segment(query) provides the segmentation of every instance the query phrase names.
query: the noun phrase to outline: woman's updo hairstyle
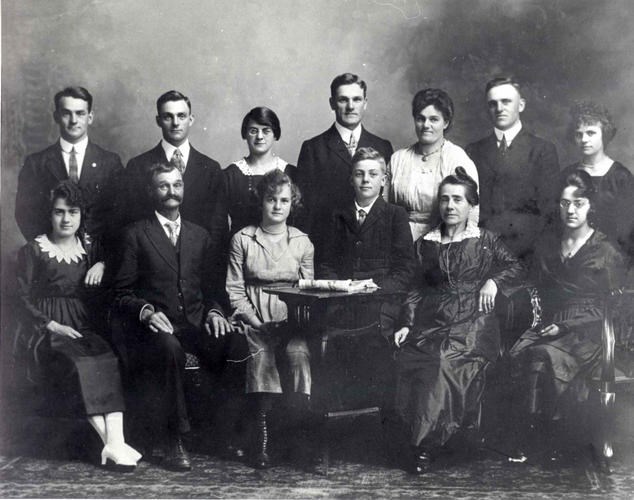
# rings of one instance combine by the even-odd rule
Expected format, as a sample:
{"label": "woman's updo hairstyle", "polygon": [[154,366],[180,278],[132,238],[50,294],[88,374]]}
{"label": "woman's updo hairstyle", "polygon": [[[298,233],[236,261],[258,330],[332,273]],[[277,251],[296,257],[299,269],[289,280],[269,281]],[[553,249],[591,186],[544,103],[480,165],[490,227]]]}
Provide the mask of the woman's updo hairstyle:
{"label": "woman's updo hairstyle", "polygon": [[590,208],[587,217],[588,222],[591,227],[595,227],[596,217],[595,203],[597,195],[597,191],[592,181],[591,175],[582,170],[576,170],[566,177],[560,187],[559,194],[561,195],[566,187],[575,187],[575,196],[581,198],[587,198],[590,204]]}
{"label": "woman's updo hairstyle", "polygon": [[265,174],[257,185],[256,188],[256,195],[259,202],[259,207],[261,208],[263,202],[266,198],[275,194],[285,185],[290,186],[291,192],[291,210],[297,208],[301,201],[301,194],[299,188],[293,183],[288,175],[278,169],[273,169],[273,170]]}
{"label": "woman's updo hairstyle", "polygon": [[477,206],[479,203],[478,187],[476,181],[471,176],[470,177],[462,166],[457,166],[454,173],[449,175],[443,179],[439,186],[438,195],[440,195],[440,191],[445,184],[460,185],[464,186],[466,200],[473,206]]}

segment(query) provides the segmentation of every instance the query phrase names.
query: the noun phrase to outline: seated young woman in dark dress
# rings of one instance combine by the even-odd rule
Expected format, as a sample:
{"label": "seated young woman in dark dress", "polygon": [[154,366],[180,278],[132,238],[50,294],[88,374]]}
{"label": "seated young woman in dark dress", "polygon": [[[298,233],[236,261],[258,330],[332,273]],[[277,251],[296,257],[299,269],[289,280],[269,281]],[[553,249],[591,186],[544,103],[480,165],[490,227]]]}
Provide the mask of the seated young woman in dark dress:
{"label": "seated young woman in dark dress", "polygon": [[314,275],[313,263],[314,249],[307,235],[286,223],[291,211],[300,201],[299,191],[287,175],[276,169],[264,175],[257,187],[257,194],[260,201],[260,220],[258,224],[246,226],[237,232],[231,240],[227,278],[227,290],[234,312],[231,320],[238,325],[235,335],[244,335],[249,348],[249,356],[239,361],[246,362],[246,391],[255,406],[255,448],[251,462],[258,468],[270,467],[270,413],[283,391],[294,415],[288,415],[288,419],[294,418],[301,427],[306,424],[311,387],[310,357],[306,340],[301,332],[289,330],[287,321],[288,313],[286,304],[277,296],[265,292],[266,287],[296,284],[299,279],[312,279]]}
{"label": "seated young woman in dark dress", "polygon": [[589,395],[588,378],[599,365],[601,353],[601,339],[604,297],[612,289],[619,287],[625,274],[625,262],[622,255],[603,233],[592,226],[597,193],[587,172],[577,170],[567,176],[561,190],[559,214],[562,228],[559,234],[546,236],[537,244],[532,274],[538,287],[543,309],[543,324],[525,332],[511,349],[516,418],[524,424],[524,432],[513,431],[523,442],[517,444],[524,453],[534,451],[536,455],[541,454],[562,436],[566,424],[581,424],[582,411],[578,404],[587,400]]}
{"label": "seated young woman in dark dress", "polygon": [[88,304],[92,288],[100,286],[104,271],[104,265],[97,247],[83,231],[84,204],[80,187],[66,180],[54,189],[51,196],[51,232],[37,236],[20,250],[18,258],[18,291],[21,305],[22,321],[19,334],[24,336],[22,344],[27,346],[32,375],[40,381],[44,381],[56,397],[66,399],[69,407],[85,415],[100,437],[104,445],[101,455],[102,465],[113,464],[122,470],[133,470],[142,455],[125,443],[123,429],[123,413],[124,405],[118,361],[105,340],[96,333],[95,312]]}
{"label": "seated young woman in dark dress", "polygon": [[228,199],[228,209],[231,221],[231,235],[247,225],[258,225],[260,214],[259,210],[260,204],[256,194],[256,188],[263,175],[273,170],[280,170],[293,178],[295,167],[274,154],[273,147],[275,142],[279,140],[281,135],[281,127],[279,119],[275,112],[266,107],[255,107],[244,116],[241,127],[241,136],[246,141],[249,151],[247,156],[231,164],[223,171]]}
{"label": "seated young woman in dark dress", "polygon": [[634,255],[634,177],[627,168],[607,155],[605,149],[616,133],[616,128],[610,115],[604,107],[591,102],[582,102],[571,109],[571,119],[568,133],[570,138],[577,146],[581,155],[581,160],[569,166],[562,171],[561,177],[562,181],[575,171],[584,171],[589,174],[592,185],[596,193],[593,205],[595,227],[618,244],[631,260]]}
{"label": "seated young woman in dark dress", "polygon": [[395,332],[394,342],[399,349],[397,357],[396,411],[406,428],[412,451],[411,471],[421,474],[429,468],[435,452],[457,432],[475,424],[485,383],[485,367],[497,359],[500,345],[500,335],[498,319],[494,312],[495,299],[498,292],[509,295],[524,284],[525,270],[518,260],[495,234],[467,223],[471,210],[478,204],[477,183],[459,166],[456,173],[445,178],[440,185],[438,195],[441,225],[420,238],[415,245],[416,256],[420,267],[413,291],[409,293],[404,306],[401,328]]}

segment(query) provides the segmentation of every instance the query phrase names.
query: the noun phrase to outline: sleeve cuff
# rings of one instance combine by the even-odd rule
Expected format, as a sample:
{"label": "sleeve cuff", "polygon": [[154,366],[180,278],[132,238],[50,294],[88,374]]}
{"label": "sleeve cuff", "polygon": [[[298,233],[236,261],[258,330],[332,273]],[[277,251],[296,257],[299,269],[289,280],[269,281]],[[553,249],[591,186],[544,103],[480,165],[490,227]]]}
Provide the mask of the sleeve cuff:
{"label": "sleeve cuff", "polygon": [[143,314],[145,310],[150,310],[153,314],[155,311],[154,307],[150,304],[145,304],[141,309],[139,313],[139,322],[143,322],[142,321]]}

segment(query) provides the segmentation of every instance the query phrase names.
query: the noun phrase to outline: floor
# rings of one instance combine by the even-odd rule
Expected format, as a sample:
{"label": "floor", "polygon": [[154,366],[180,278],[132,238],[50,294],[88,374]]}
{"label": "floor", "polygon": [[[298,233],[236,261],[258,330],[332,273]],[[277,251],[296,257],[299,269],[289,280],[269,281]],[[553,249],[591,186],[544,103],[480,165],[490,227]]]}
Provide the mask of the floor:
{"label": "floor", "polygon": [[[112,472],[98,467],[91,458],[98,454],[98,447],[88,428],[58,428],[54,434],[46,434],[39,425],[30,437],[32,442],[49,443],[46,447],[15,447],[0,457],[0,498],[320,498],[392,498],[396,497],[497,499],[540,498],[575,498],[634,498],[634,436],[623,432],[617,443],[612,474],[601,474],[595,466],[587,449],[576,449],[565,461],[558,463],[511,463],[504,457],[489,450],[480,450],[469,456],[459,453],[449,454],[439,458],[433,471],[422,477],[415,477],[387,461],[380,437],[381,433],[376,419],[365,417],[335,425],[329,440],[332,460],[326,477],[322,468],[310,471],[301,470],[291,463],[282,461],[269,470],[257,471],[242,463],[219,459],[205,451],[205,436],[193,434],[189,443],[193,461],[193,471],[185,473],[170,472],[142,461],[135,472],[125,474]],[[632,423],[626,418],[623,423]]]}

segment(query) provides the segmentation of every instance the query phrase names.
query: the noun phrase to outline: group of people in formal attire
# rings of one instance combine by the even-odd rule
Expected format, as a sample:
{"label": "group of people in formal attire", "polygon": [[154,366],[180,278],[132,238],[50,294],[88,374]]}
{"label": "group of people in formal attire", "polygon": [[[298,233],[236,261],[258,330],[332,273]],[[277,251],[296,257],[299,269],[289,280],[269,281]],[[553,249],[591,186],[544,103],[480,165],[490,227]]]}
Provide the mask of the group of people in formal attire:
{"label": "group of people in formal attire", "polygon": [[[195,354],[233,396],[248,401],[238,412],[219,409],[218,437],[229,454],[246,457],[258,469],[271,466],[271,414],[283,406],[291,451],[298,460],[311,462],[311,338],[289,325],[286,305],[266,288],[297,284],[300,279],[372,279],[381,288],[405,293],[400,303],[385,303],[381,309],[381,341],[376,343],[378,363],[386,362],[394,374],[385,404],[407,438],[407,466],[419,475],[431,468],[437,451],[461,431],[476,429],[488,367],[496,363],[501,353],[500,298],[536,286],[542,299],[542,321],[521,334],[508,351],[517,420],[526,422],[524,437],[559,420],[589,397],[587,379],[599,362],[603,295],[622,285],[633,247],[634,182],[631,172],[604,151],[617,130],[604,107],[584,102],[572,109],[569,134],[580,150],[580,161],[561,171],[555,145],[527,131],[520,118],[526,104],[519,83],[509,76],[490,80],[484,92],[494,131],[463,149],[446,138],[456,115],[451,97],[441,89],[423,89],[412,98],[415,143],[394,153],[390,142],[367,131],[361,124],[368,103],[366,82],[347,72],[332,80],[329,103],[336,120],[330,129],[302,143],[296,167],[275,155],[273,146],[281,137],[280,120],[273,110],[260,106],[246,113],[240,130],[249,153],[225,168],[192,147],[187,136],[194,123],[190,99],[174,90],[158,97],[156,122],[163,134],[159,145],[122,165],[119,157],[87,139],[93,118],[91,94],[82,87],[67,87],[56,94],[54,115],[61,139],[41,152],[28,156],[19,174],[14,216],[27,243],[19,252],[17,274],[21,324],[18,331],[29,381],[46,385],[75,412],[85,415],[104,443],[101,464],[132,471],[142,456],[172,471],[192,468],[182,437],[190,430],[184,369],[189,352]],[[239,434],[243,427],[250,431],[246,444]],[[127,432],[133,447],[124,438],[124,409]]]}

